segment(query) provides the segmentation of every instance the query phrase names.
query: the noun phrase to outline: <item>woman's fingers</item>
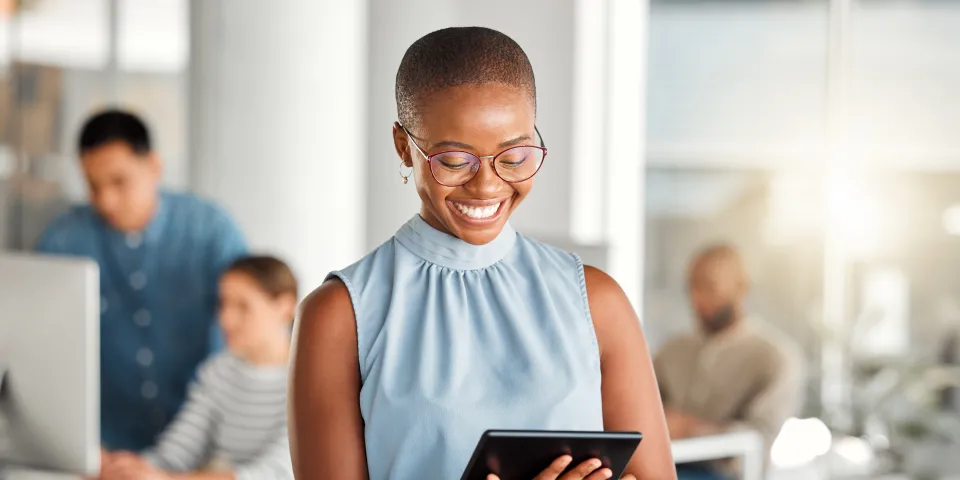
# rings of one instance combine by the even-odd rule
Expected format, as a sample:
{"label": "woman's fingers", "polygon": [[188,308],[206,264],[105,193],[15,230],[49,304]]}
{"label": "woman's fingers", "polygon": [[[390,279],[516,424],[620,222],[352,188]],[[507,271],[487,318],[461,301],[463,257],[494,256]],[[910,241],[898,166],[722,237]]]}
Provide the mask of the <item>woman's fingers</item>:
{"label": "woman's fingers", "polygon": [[569,465],[572,461],[572,457],[568,455],[564,455],[557,458],[545,469],[537,476],[532,480],[556,480]]}
{"label": "woman's fingers", "polygon": [[[612,477],[613,473],[609,468],[602,468],[602,462],[598,459],[592,459],[582,462],[569,472],[561,477],[561,475],[572,462],[572,458],[568,455],[563,455],[555,460],[537,476],[532,480],[606,480]],[[498,476],[490,473],[485,480],[499,480]],[[631,475],[627,475],[621,480],[637,480]]]}
{"label": "woman's fingers", "polygon": [[585,479],[588,480],[606,480],[611,479],[613,475],[612,471],[608,468],[601,468],[594,471]]}
{"label": "woman's fingers", "polygon": [[563,476],[560,480],[604,480],[610,477],[612,474],[609,469],[601,468],[602,464],[599,459],[590,459],[579,464],[574,469]]}

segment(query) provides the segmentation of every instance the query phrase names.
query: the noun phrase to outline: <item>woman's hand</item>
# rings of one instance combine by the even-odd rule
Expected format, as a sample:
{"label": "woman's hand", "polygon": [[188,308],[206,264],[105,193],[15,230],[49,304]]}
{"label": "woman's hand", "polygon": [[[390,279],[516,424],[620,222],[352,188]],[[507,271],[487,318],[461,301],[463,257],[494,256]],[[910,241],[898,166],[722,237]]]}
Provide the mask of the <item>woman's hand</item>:
{"label": "woman's hand", "polygon": [[[575,468],[566,474],[560,476],[573,460],[568,454],[555,459],[553,463],[537,475],[533,480],[606,480],[612,477],[613,473],[609,468],[603,468],[599,459],[591,459],[583,462]],[[497,475],[489,474],[486,480],[500,480]],[[633,475],[626,475],[620,480],[637,480]]]}

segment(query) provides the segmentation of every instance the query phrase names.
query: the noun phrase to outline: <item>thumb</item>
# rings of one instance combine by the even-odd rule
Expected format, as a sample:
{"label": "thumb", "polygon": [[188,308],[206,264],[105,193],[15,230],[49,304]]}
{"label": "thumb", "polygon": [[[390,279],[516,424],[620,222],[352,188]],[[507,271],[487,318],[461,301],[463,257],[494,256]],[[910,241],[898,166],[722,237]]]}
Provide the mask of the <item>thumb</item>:
{"label": "thumb", "polygon": [[625,476],[621,477],[621,480],[637,480],[637,479],[634,475],[630,474],[626,474]]}
{"label": "thumb", "polygon": [[500,480],[498,476],[493,474],[489,474],[486,478],[486,480]]}

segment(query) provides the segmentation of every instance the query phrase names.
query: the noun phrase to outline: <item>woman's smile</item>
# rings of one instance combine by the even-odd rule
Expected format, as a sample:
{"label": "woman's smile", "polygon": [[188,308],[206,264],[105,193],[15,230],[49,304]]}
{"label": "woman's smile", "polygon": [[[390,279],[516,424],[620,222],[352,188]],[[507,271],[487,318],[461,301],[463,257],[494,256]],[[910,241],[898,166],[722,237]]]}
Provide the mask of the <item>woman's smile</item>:
{"label": "woman's smile", "polygon": [[483,226],[497,221],[503,213],[508,210],[511,197],[483,200],[470,199],[472,200],[461,199],[455,200],[447,199],[447,204],[451,211],[455,213],[455,218],[468,225],[472,225]]}

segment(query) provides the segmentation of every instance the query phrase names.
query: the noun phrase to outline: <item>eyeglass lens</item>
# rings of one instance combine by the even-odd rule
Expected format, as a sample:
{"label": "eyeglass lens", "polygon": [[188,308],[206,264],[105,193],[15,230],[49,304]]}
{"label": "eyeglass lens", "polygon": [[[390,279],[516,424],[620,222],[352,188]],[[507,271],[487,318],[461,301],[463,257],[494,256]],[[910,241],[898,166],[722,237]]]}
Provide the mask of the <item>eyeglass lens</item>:
{"label": "eyeglass lens", "polygon": [[[544,158],[544,151],[538,148],[529,146],[519,146],[507,150],[494,157],[493,162],[496,173],[504,180],[508,182],[520,182],[529,179],[539,170]],[[481,167],[482,163],[481,159],[474,155],[466,152],[453,151],[442,153],[432,157],[430,164],[433,175],[439,183],[449,186],[458,186],[466,183],[475,176]]]}

